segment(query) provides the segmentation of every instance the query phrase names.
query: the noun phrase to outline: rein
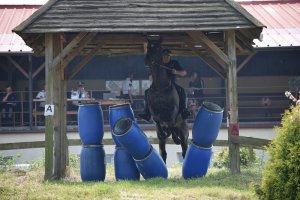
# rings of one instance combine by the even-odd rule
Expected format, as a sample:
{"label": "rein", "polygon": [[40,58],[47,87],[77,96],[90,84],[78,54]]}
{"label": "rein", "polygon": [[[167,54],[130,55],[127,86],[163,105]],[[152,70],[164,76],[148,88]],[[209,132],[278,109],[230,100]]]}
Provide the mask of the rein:
{"label": "rein", "polygon": [[171,71],[172,69],[165,66],[157,63],[156,62],[152,63],[164,69],[169,70]]}

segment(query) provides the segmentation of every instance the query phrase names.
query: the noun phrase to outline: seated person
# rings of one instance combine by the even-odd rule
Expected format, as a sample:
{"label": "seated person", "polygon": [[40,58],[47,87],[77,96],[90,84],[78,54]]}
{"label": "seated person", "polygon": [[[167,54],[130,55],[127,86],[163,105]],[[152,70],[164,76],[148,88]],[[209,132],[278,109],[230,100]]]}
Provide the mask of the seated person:
{"label": "seated person", "polygon": [[[86,92],[84,86],[84,82],[80,81],[78,81],[77,84],[77,90],[73,90],[72,88],[71,95],[71,99],[75,99],[74,100],[78,99],[82,99],[89,98],[88,92]],[[72,101],[72,104],[76,106],[81,102],[79,101]]]}
{"label": "seated person", "polygon": [[2,116],[2,120],[5,121],[12,121],[13,119],[13,112],[14,112],[17,105],[16,100],[17,102],[17,98],[15,94],[15,92],[14,94],[11,86],[7,86],[6,88],[6,92],[2,100],[2,106],[1,104],[2,111],[1,109]]}
{"label": "seated person", "polygon": [[[162,62],[163,60],[163,65],[171,69],[172,70],[168,70],[170,76],[172,81],[178,93],[179,97],[179,111],[181,114],[183,119],[187,119],[190,115],[191,114],[187,108],[186,97],[185,91],[182,87],[175,83],[176,75],[183,76],[187,75],[187,71],[181,67],[181,65],[175,60],[171,60],[171,51],[168,49],[164,49],[163,51],[163,55]],[[145,106],[144,113],[138,114],[140,115],[138,116],[147,121],[149,121],[151,117],[151,114],[148,107],[147,98],[148,88],[145,92]]]}
{"label": "seated person", "polygon": [[[38,99],[44,100],[39,103],[39,108],[38,106],[37,111],[44,112],[45,108],[45,105],[46,101],[45,103],[46,93],[44,89],[40,91],[39,91],[37,95],[36,96],[37,100]],[[42,115],[38,115],[37,117],[38,121],[43,123],[44,121],[44,116]],[[45,85],[44,86],[45,88]]]}
{"label": "seated person", "polygon": [[[45,100],[46,96],[46,93],[44,89],[40,91],[39,91],[36,97],[37,99],[41,99]],[[45,105],[45,101],[41,102],[40,101],[39,108],[37,108],[41,111],[44,111]],[[45,88],[45,85],[44,86]]]}

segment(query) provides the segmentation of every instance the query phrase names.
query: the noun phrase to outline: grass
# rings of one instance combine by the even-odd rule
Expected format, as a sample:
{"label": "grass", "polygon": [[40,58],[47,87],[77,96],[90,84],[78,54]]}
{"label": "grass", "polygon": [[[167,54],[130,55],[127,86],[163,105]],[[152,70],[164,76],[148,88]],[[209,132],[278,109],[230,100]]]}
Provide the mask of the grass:
{"label": "grass", "polygon": [[110,199],[114,200],[123,199],[129,200],[136,199],[175,199],[203,199],[207,200],[220,199],[236,200],[240,199],[247,200],[257,199],[250,188],[251,183],[259,183],[261,180],[261,167],[250,167],[243,169],[241,174],[237,175],[233,175],[226,169],[210,168],[206,177],[196,179],[184,180],[181,176],[181,170],[182,166],[178,165],[168,168],[169,176],[168,180],[159,178],[139,181],[115,181],[113,165],[107,165],[106,169],[106,178],[104,182],[81,182],[79,167],[73,165],[70,169],[70,175],[65,180],[49,182],[43,180],[44,172],[44,168],[40,166],[31,169],[27,171],[16,169],[11,169],[0,173],[0,199],[90,199]]}

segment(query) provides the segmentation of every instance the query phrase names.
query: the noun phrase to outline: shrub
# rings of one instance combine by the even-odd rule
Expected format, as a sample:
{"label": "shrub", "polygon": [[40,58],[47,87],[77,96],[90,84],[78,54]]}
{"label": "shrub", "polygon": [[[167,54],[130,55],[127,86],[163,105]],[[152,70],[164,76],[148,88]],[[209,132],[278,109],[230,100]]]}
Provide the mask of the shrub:
{"label": "shrub", "polygon": [[282,118],[281,127],[276,127],[276,131],[277,135],[272,141],[270,145],[267,150],[270,155],[270,159],[266,162],[266,167],[263,172],[262,178],[262,182],[260,186],[256,188],[256,193],[260,199],[292,199],[290,200],[300,199],[300,105],[294,108],[293,106],[291,111],[287,110]]}
{"label": "shrub", "polygon": [[[228,168],[229,166],[230,159],[229,156],[229,148],[224,148],[224,149],[220,151],[215,153],[214,157],[213,166],[219,168],[225,167]],[[258,158],[257,158],[253,149],[248,148],[244,147],[241,147],[240,150],[240,162],[241,166],[248,166],[252,163],[258,161]],[[251,153],[253,156],[253,158],[251,158]]]}
{"label": "shrub", "polygon": [[0,171],[5,171],[12,168],[16,163],[16,159],[20,157],[20,155],[18,154],[14,156],[5,156],[2,154],[0,154]]}

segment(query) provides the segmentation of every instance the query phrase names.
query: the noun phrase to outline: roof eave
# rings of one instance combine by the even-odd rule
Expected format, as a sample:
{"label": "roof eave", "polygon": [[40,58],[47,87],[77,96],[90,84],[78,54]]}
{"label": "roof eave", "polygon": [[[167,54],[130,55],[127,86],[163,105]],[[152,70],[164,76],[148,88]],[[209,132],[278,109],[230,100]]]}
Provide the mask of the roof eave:
{"label": "roof eave", "polygon": [[52,6],[54,4],[59,0],[49,0],[47,3],[42,6],[28,18],[12,30],[12,32],[17,32],[15,33],[21,32],[27,27],[35,21],[36,21],[36,19]]}

